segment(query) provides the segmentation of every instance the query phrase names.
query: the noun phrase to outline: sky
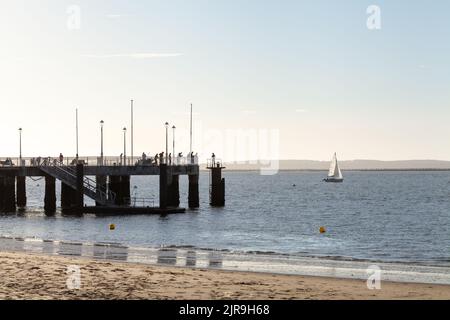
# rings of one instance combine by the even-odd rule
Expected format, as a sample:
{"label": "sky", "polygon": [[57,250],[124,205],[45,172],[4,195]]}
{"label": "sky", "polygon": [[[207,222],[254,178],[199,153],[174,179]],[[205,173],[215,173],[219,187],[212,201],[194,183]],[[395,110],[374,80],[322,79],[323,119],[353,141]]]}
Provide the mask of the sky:
{"label": "sky", "polygon": [[[262,158],[329,160],[336,151],[341,159],[367,159],[390,160],[425,159],[450,160],[450,19],[450,2],[443,0],[430,1],[335,0],[295,1],[247,0],[39,0],[0,0],[0,128],[1,144],[0,157],[17,157],[19,152],[19,128],[23,128],[22,147],[24,156],[56,156],[61,152],[68,157],[76,154],[75,109],[79,109],[79,155],[94,156],[100,153],[100,120],[105,121],[104,154],[116,156],[123,152],[123,127],[130,129],[130,99],[135,100],[134,154],[155,154],[165,149],[165,121],[175,126],[176,153],[189,151],[189,105],[194,104],[194,151],[205,159],[214,151],[218,157],[229,161]],[[381,29],[369,29],[367,8],[373,4],[380,8]],[[169,138],[172,151],[172,129]],[[127,145],[131,143],[128,130]]]}

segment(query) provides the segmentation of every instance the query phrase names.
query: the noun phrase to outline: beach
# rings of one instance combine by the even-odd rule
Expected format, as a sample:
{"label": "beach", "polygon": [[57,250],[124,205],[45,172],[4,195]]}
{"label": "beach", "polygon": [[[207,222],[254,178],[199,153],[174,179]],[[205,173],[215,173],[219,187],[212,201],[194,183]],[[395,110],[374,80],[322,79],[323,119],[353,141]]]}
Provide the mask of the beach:
{"label": "beach", "polygon": [[[210,300],[226,299],[237,300],[334,300],[415,299],[450,299],[450,286],[408,283],[382,282],[381,290],[368,290],[365,281],[343,279],[240,272],[234,272],[205,269],[196,269],[156,266],[95,260],[83,258],[76,258],[25,253],[0,252],[0,299],[75,300],[93,299],[98,300],[120,299],[133,300],[183,300],[187,299]],[[72,274],[68,274],[68,268],[79,267],[80,275],[79,289],[77,285],[69,290],[68,279]]]}

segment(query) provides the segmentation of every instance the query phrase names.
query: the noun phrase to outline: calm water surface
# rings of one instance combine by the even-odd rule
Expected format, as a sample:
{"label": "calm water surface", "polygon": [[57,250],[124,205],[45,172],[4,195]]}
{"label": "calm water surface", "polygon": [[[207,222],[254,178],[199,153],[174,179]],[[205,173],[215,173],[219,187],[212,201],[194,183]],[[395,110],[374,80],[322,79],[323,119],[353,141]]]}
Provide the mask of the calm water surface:
{"label": "calm water surface", "polygon": [[[298,257],[320,257],[339,260],[368,260],[384,262],[403,262],[443,266],[450,265],[450,172],[347,172],[345,184],[329,184],[321,182],[325,173],[284,172],[274,176],[261,176],[255,172],[225,172],[227,187],[227,206],[223,209],[211,209],[208,204],[208,174],[202,174],[200,184],[201,210],[189,211],[185,214],[165,216],[134,216],[100,217],[89,215],[82,218],[46,217],[42,211],[44,181],[27,180],[29,209],[25,214],[0,215],[0,236],[74,241],[86,243],[118,243],[133,247],[156,248],[162,246],[185,247],[225,250],[229,252],[255,252],[267,254],[279,254]],[[158,198],[158,181],[156,177],[137,177],[132,180],[135,194],[140,197]],[[180,180],[182,206],[187,206],[187,178],[183,176]],[[322,236],[318,231],[320,226],[325,226],[328,232]],[[109,231],[109,223],[116,223],[117,229],[113,232]]]}

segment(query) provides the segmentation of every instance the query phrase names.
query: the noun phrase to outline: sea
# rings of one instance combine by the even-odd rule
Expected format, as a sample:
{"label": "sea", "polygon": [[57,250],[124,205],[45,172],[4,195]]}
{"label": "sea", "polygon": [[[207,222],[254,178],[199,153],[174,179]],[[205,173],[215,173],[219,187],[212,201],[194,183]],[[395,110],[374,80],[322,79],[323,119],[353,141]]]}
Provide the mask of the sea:
{"label": "sea", "polygon": [[[272,176],[264,176],[256,172],[225,171],[226,187],[226,207],[213,209],[209,204],[209,175],[204,171],[200,177],[201,208],[174,215],[100,216],[67,217],[59,213],[49,218],[43,212],[44,180],[27,180],[28,209],[24,212],[0,215],[0,250],[28,252],[69,256],[80,256],[128,262],[202,268],[365,279],[376,270],[381,270],[384,280],[450,284],[450,171],[354,171],[345,173],[345,182],[341,184],[323,183],[325,172],[284,171]],[[131,183],[133,197],[158,200],[158,177],[133,177]],[[180,177],[181,206],[187,207],[188,177]],[[115,225],[115,230],[110,230],[111,223]],[[60,185],[56,193],[59,199]],[[321,227],[325,228],[325,233],[320,232]]]}

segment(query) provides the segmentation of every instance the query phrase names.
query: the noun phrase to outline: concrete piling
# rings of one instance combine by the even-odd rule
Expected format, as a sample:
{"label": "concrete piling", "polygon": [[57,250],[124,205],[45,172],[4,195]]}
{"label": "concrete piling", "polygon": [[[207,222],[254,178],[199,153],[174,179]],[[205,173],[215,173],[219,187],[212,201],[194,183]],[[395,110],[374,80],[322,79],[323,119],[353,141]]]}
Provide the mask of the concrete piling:
{"label": "concrete piling", "polygon": [[131,189],[130,191],[131,184],[131,180],[130,176],[121,176],[120,179],[120,189],[121,201],[122,205],[129,206],[131,203]]}
{"label": "concrete piling", "polygon": [[189,196],[188,194],[189,200],[188,199],[189,204],[189,208],[192,209],[196,209],[200,207],[199,200],[199,176],[197,175],[189,175]]}
{"label": "concrete piling", "polygon": [[1,176],[3,177],[0,177],[0,212],[4,212],[4,198],[5,192],[4,183],[5,177]]}
{"label": "concrete piling", "polygon": [[56,180],[53,176],[46,175],[45,178],[45,191],[44,206],[45,214],[49,216],[55,214],[56,212]]}
{"label": "concrete piling", "polygon": [[16,211],[16,207],[15,186],[15,177],[6,176],[0,178],[0,211],[6,213],[12,213]]}
{"label": "concrete piling", "polygon": [[223,168],[219,166],[215,167],[210,168],[211,172],[211,184],[210,205],[214,207],[221,207],[225,206],[225,179],[222,178],[222,170]]}
{"label": "concrete piling", "polygon": [[17,206],[20,208],[25,208],[27,204],[26,189],[26,177],[24,176],[19,176],[17,177],[16,178],[16,182],[17,202]]}
{"label": "concrete piling", "polygon": [[84,165],[82,164],[77,164],[76,169],[76,206],[79,213],[83,213],[82,212],[84,205]]}
{"label": "concrete piling", "polygon": [[68,211],[76,207],[76,190],[75,190],[71,187],[63,182],[61,182],[61,206],[62,210],[67,212]]}
{"label": "concrete piling", "polygon": [[15,177],[7,177],[5,181],[6,181],[6,186],[5,184],[6,190],[6,212],[15,212],[17,208],[16,207],[16,203],[15,182]]}
{"label": "concrete piling", "polygon": [[110,176],[109,179],[109,190],[115,194],[115,205],[124,206],[129,206],[130,204],[130,198],[131,194],[130,185],[130,176]]}
{"label": "concrete piling", "polygon": [[170,207],[174,207],[178,208],[180,206],[180,202],[179,181],[179,175],[171,175],[170,183],[168,185],[168,206]]}
{"label": "concrete piling", "polygon": [[161,164],[160,167],[160,179],[159,192],[160,208],[165,210],[168,206],[168,168],[167,164]]}

